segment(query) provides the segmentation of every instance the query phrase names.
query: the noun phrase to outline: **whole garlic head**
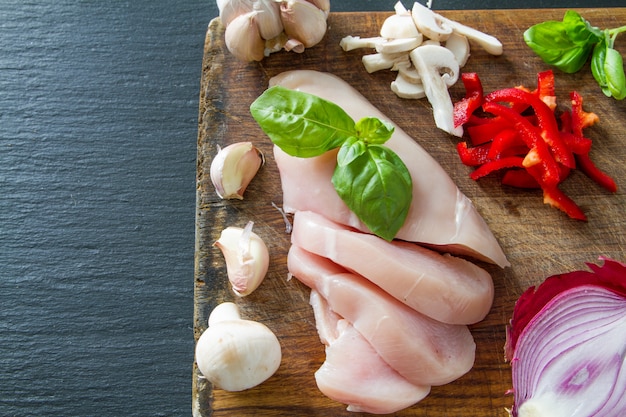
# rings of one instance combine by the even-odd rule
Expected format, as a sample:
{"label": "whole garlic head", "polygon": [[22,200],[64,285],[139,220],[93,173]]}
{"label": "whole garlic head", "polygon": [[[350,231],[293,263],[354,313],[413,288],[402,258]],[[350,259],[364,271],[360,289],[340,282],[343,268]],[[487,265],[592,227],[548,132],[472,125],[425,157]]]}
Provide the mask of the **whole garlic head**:
{"label": "whole garlic head", "polygon": [[245,228],[233,227],[228,227],[222,231],[218,240],[213,244],[222,251],[226,262],[228,278],[235,294],[242,297],[248,295],[258,288],[267,273],[269,265],[269,251],[263,240],[256,234],[252,232],[253,222],[248,222]]}

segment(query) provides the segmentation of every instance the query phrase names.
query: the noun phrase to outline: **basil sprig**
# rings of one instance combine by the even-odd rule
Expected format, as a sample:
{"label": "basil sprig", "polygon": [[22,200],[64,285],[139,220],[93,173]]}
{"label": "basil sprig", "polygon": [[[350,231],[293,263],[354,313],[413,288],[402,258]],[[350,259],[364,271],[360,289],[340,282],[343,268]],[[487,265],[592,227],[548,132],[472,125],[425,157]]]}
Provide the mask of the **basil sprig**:
{"label": "basil sprig", "polygon": [[626,31],[626,26],[602,30],[592,25],[577,12],[568,9],[565,14],[562,21],[546,21],[535,25],[524,31],[524,40],[531,49],[547,63],[567,73],[574,73],[580,70],[591,55],[591,72],[605,95],[622,101],[626,96],[626,80],[622,58],[620,54],[614,47],[615,39],[619,33]]}
{"label": "basil sprig", "polygon": [[374,234],[389,241],[393,239],[404,223],[412,200],[412,182],[409,171],[401,159],[384,144],[393,134],[394,128],[390,123],[376,118],[367,117],[356,122],[338,105],[314,95],[276,86],[268,89],[252,103],[250,110],[253,117],[273,142],[289,155],[302,158],[318,156],[328,151],[339,148],[337,155],[337,164],[332,177],[332,182],[338,194],[345,203]]}

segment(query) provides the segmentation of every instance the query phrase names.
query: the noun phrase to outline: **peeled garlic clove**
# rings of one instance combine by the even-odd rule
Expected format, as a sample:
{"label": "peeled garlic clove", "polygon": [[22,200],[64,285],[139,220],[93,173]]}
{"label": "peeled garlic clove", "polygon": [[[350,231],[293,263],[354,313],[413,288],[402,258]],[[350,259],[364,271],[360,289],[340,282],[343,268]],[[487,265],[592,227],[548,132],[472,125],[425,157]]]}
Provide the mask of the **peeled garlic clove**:
{"label": "peeled garlic clove", "polygon": [[314,46],[322,40],[326,32],[327,28],[326,16],[324,12],[313,4],[305,0],[289,0],[281,2],[281,17],[283,24],[284,30],[288,37],[299,41],[307,48]]}
{"label": "peeled garlic clove", "polygon": [[283,27],[280,15],[280,5],[274,1],[266,1],[256,1],[254,4],[254,10],[258,12],[256,17],[256,21],[260,35],[265,40],[273,39],[279,36],[283,31]]}
{"label": "peeled garlic clove", "polygon": [[211,164],[210,171],[211,180],[219,196],[224,199],[243,199],[243,193],[260,168],[264,161],[262,153],[250,142],[240,142],[229,145],[224,148],[220,149]]}
{"label": "peeled garlic clove", "polygon": [[265,42],[260,34],[256,20],[258,12],[254,11],[237,16],[229,23],[225,30],[225,43],[229,51],[236,57],[246,62],[255,61],[260,61],[264,58]]}
{"label": "peeled garlic clove", "polygon": [[233,227],[228,227],[222,231],[219,239],[213,244],[222,251],[226,261],[228,278],[236,295],[240,296],[244,296],[248,295],[258,288],[267,273],[269,265],[269,251],[263,240],[256,234],[252,232],[253,222],[248,222],[245,228]]}

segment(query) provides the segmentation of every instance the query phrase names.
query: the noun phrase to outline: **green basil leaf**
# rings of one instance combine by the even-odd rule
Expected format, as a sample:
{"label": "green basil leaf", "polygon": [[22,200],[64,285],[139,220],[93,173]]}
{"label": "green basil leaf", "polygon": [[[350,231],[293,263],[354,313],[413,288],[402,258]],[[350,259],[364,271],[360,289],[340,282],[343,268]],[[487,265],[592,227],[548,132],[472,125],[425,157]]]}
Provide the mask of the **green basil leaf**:
{"label": "green basil leaf", "polygon": [[623,64],[623,59],[620,53],[616,50],[612,48],[608,48],[606,51],[606,55],[604,65],[604,70],[606,77],[607,87],[613,97],[618,100],[626,99],[626,77]]}
{"label": "green basil leaf", "polygon": [[358,137],[368,143],[375,144],[383,144],[391,137],[394,131],[394,127],[391,123],[372,117],[367,117],[358,121],[355,126]]}
{"label": "green basil leaf", "polygon": [[340,107],[333,103],[322,99],[314,95],[285,88],[281,86],[275,86],[268,89],[251,104],[250,110],[253,117],[264,131],[277,146],[290,155],[300,157],[311,157],[320,155],[327,151],[338,147],[349,138],[355,136],[356,132],[354,120]]}
{"label": "green basil leaf", "polygon": [[604,67],[606,59],[607,43],[605,38],[596,44],[593,51],[591,61],[591,70],[594,77],[596,81],[601,88],[603,93],[610,98],[611,93],[608,87],[605,70]]}
{"label": "green basil leaf", "polygon": [[[400,158],[391,150],[383,145],[368,145],[366,151],[348,163],[339,162],[333,174],[332,181],[339,195],[346,204],[373,233],[389,241],[393,239],[404,223],[412,200],[412,182],[408,170]],[[346,154],[353,154],[347,150]]]}
{"label": "green basil leaf", "polygon": [[363,141],[355,137],[352,137],[342,144],[339,150],[337,157],[337,163],[344,166],[353,162],[357,158],[364,154],[367,150],[367,144]]}
{"label": "green basil leaf", "polygon": [[531,27],[524,32],[524,39],[528,46],[545,62],[567,73],[574,73],[581,69],[587,60],[595,44],[600,38],[595,30],[591,30],[591,25],[577,13],[572,11],[567,11],[562,21],[548,21],[540,23]]}

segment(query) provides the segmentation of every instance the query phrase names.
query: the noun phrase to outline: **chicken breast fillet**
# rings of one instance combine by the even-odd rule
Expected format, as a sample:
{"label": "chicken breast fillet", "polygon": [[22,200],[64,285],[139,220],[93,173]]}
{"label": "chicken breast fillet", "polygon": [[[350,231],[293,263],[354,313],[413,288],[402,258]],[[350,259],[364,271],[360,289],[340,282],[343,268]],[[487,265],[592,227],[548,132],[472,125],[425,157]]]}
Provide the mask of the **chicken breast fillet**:
{"label": "chicken breast fillet", "polygon": [[[386,145],[402,158],[412,177],[414,197],[405,223],[396,236],[399,239],[437,246],[448,252],[467,255],[505,267],[510,265],[500,246],[482,217],[478,213],[472,203],[457,187],[440,165],[411,137],[395,125],[395,132]],[[336,163],[333,152],[314,158],[293,158],[275,147],[275,158],[279,168],[283,192],[284,211],[291,213],[300,210],[309,210],[322,214],[336,222],[368,231],[367,227],[347,208],[334,189],[330,180]],[[376,117],[386,120],[390,120],[370,103],[356,90],[337,76],[327,73],[308,70],[295,70],[279,74],[270,80],[270,86],[276,85],[313,94],[339,105],[356,121],[364,117]]]}
{"label": "chicken breast fillet", "polygon": [[381,289],[362,277],[348,271],[327,259],[308,252],[292,244],[288,256],[288,268],[291,274],[311,289],[315,289],[327,302],[330,309],[353,325],[387,364],[411,383],[418,386],[442,385],[457,379],[469,371],[473,365],[475,356],[475,343],[467,326],[446,324],[439,322],[420,313],[394,299]]}
{"label": "chicken breast fillet", "polygon": [[466,260],[449,255],[444,255],[410,242],[396,241],[389,242],[376,236],[351,229],[333,222],[319,214],[308,211],[299,211],[294,215],[291,239],[292,243],[308,251],[329,259],[347,269],[363,276],[401,302],[418,311],[439,321],[452,324],[471,324],[482,320],[490,310],[494,295],[493,279],[485,270]]}

